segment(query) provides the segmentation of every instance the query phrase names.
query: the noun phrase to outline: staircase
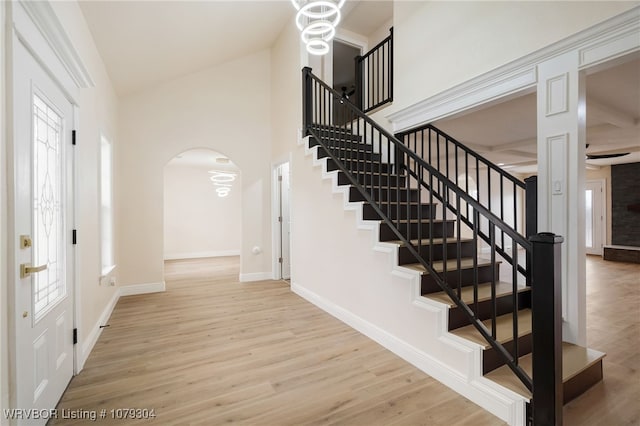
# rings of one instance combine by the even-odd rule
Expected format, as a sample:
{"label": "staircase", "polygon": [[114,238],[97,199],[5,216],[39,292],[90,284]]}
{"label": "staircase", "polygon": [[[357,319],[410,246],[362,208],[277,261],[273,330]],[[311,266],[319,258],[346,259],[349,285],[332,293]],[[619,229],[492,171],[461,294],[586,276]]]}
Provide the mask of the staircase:
{"label": "staircase", "polygon": [[[533,406],[532,365],[536,362],[532,356],[533,330],[532,291],[529,261],[531,245],[514,230],[493,214],[490,202],[487,210],[479,198],[475,200],[460,192],[460,187],[452,188],[447,164],[446,174],[421,163],[414,153],[401,152],[397,139],[387,134],[328,88],[315,82],[305,91],[307,98],[323,99],[320,111],[311,111],[306,101],[308,148],[314,148],[316,159],[325,159],[327,171],[337,171],[337,185],[348,186],[349,203],[362,203],[362,220],[377,221],[379,240],[396,246],[398,266],[420,275],[420,295],[429,301],[446,307],[448,314],[447,330],[450,334],[482,347],[481,370],[484,377],[530,401]],[[603,353],[564,342],[557,349],[562,367],[560,399],[565,403],[583,393],[603,378],[602,363]],[[551,365],[535,373],[540,377],[559,369]],[[346,125],[334,126],[330,122],[338,114]],[[531,424],[544,424],[534,421],[530,413],[526,421]]]}

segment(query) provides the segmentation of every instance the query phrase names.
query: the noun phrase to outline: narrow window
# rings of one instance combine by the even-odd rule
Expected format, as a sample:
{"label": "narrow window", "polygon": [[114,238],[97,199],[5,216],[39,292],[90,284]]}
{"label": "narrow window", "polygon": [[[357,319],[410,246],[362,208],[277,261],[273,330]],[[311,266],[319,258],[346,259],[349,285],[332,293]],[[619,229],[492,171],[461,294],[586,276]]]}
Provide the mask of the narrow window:
{"label": "narrow window", "polygon": [[112,147],[110,142],[103,136],[101,138],[100,163],[100,215],[101,237],[101,250],[102,276],[108,275],[113,269],[115,265],[113,250],[113,213],[112,190]]}

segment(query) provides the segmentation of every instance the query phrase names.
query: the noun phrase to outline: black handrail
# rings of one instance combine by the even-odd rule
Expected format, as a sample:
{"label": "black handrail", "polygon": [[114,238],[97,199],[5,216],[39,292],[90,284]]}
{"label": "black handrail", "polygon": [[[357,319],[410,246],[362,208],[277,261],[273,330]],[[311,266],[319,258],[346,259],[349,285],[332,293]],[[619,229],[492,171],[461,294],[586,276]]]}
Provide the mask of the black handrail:
{"label": "black handrail", "polygon": [[355,57],[356,77],[356,89],[358,93],[358,108],[366,113],[371,111],[393,101],[393,28],[390,28],[390,35],[383,40],[363,55]]}
{"label": "black handrail", "polygon": [[[512,229],[520,234],[525,234],[524,225],[530,213],[521,208],[525,200],[535,196],[531,191],[527,192],[525,183],[508,173],[500,167],[456,140],[446,133],[430,124],[412,129],[396,134],[396,137],[433,167],[445,174],[448,179],[455,181],[457,185],[459,177],[464,177],[464,192],[469,193],[475,193],[474,199],[485,207],[496,212],[501,222],[509,224]],[[496,244],[496,250],[510,265],[518,267],[521,273],[525,273],[526,267],[516,264],[505,243],[504,235],[502,232]],[[480,230],[479,235],[486,243],[490,245],[490,238],[488,230]],[[492,204],[492,176],[494,185],[499,188],[499,195]],[[467,225],[471,224],[468,211],[462,213],[462,219]],[[469,183],[475,177],[476,191],[471,189]],[[506,213],[510,208],[512,213],[512,219],[506,218]],[[511,206],[506,206],[505,199],[511,199]],[[436,188],[436,198],[443,200]],[[528,202],[527,205],[535,208],[535,203]],[[536,233],[526,232],[527,237]],[[461,155],[465,161],[460,160]]]}
{"label": "black handrail", "polygon": [[[449,270],[447,255],[448,244],[461,245],[462,209],[467,209],[467,218],[473,232],[473,246],[477,247],[481,218],[488,223],[492,265],[496,262],[496,228],[501,231],[503,242],[505,233],[511,240],[516,266],[518,246],[528,253],[532,251],[530,242],[486,207],[452,182],[447,175],[435,168],[376,123],[362,111],[313,74],[310,68],[303,68],[303,126],[305,134],[313,137],[342,172],[348,182],[359,191],[366,201],[430,276],[438,287],[448,295],[483,337],[528,389],[532,390],[532,380],[518,364],[518,322],[517,311],[518,277],[522,276],[529,282],[528,270],[512,267],[512,296],[515,303],[513,311],[513,328],[514,354],[510,353],[497,339],[496,321],[497,313],[496,289],[497,281],[495,266],[491,266],[492,330],[488,329],[479,318],[478,305],[478,290],[479,283],[477,255],[473,257],[474,273],[474,299],[471,306],[462,300],[460,252],[456,256],[457,269]],[[437,231],[441,233],[442,251],[440,272],[434,265],[434,235]],[[458,230],[456,237],[448,236],[445,230],[452,221]],[[439,191],[429,190],[428,203],[423,204],[422,188],[433,189],[437,186]],[[444,208],[438,212],[434,202],[436,192],[442,199]],[[353,135],[364,138],[364,143],[354,142]],[[366,146],[374,155],[364,156]],[[407,206],[404,214],[400,207],[403,203]],[[428,230],[422,226],[428,219]],[[470,220],[468,213],[470,208],[473,214]],[[422,212],[425,205],[429,213]]]}

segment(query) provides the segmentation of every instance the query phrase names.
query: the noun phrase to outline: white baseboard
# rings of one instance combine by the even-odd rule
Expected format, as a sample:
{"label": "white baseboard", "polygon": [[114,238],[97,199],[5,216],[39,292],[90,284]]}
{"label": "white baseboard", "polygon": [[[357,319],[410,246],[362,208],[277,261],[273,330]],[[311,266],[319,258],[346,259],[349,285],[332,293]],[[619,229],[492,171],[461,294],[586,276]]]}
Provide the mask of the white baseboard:
{"label": "white baseboard", "polygon": [[435,379],[512,425],[524,425],[524,403],[520,401],[515,401],[497,392],[491,387],[481,381],[473,380],[444,364],[437,359],[364,319],[341,307],[329,300],[293,282],[290,289],[295,293],[378,343]]}
{"label": "white baseboard", "polygon": [[189,259],[206,258],[217,257],[240,256],[240,249],[234,249],[232,250],[224,250],[212,251],[196,252],[174,253],[168,253],[164,255],[164,260],[176,260]]}
{"label": "white baseboard", "polygon": [[165,282],[163,281],[161,282],[153,283],[149,283],[129,285],[119,287],[119,295],[122,296],[138,295],[143,294],[160,292],[164,292],[166,288]]}
{"label": "white baseboard", "polygon": [[257,281],[272,280],[273,278],[273,273],[271,272],[259,272],[257,273],[240,273],[239,277],[239,281],[242,282],[252,282]]}
{"label": "white baseboard", "polygon": [[77,372],[79,373],[83,368],[85,363],[98,340],[102,331],[101,325],[105,325],[108,321],[120,297],[120,292],[117,287],[112,297],[105,307],[97,322],[92,329],[87,338],[82,344],[81,347],[82,351],[79,355],[79,359],[77,365]]}

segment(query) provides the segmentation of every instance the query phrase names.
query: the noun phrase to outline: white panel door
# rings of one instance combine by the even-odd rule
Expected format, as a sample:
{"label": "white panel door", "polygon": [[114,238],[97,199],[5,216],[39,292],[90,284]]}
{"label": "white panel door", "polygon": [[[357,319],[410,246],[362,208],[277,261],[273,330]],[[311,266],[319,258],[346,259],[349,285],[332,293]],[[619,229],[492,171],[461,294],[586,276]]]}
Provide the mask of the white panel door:
{"label": "white panel door", "polygon": [[587,181],[585,185],[585,234],[586,254],[602,255],[603,245],[604,213],[604,191],[602,181]]}
{"label": "white panel door", "polygon": [[[14,140],[15,261],[15,315],[14,322],[15,408],[41,410],[54,409],[73,375],[73,286],[71,281],[73,268],[72,243],[72,182],[73,171],[71,138],[73,121],[73,107],[56,84],[20,42],[14,43],[14,78],[13,82]],[[31,425],[44,424],[47,420],[30,418],[17,423]]]}
{"label": "white panel door", "polygon": [[279,167],[280,179],[280,194],[281,240],[281,256],[282,260],[281,265],[281,279],[290,279],[290,260],[291,256],[290,249],[290,177],[289,163],[285,163]]}

